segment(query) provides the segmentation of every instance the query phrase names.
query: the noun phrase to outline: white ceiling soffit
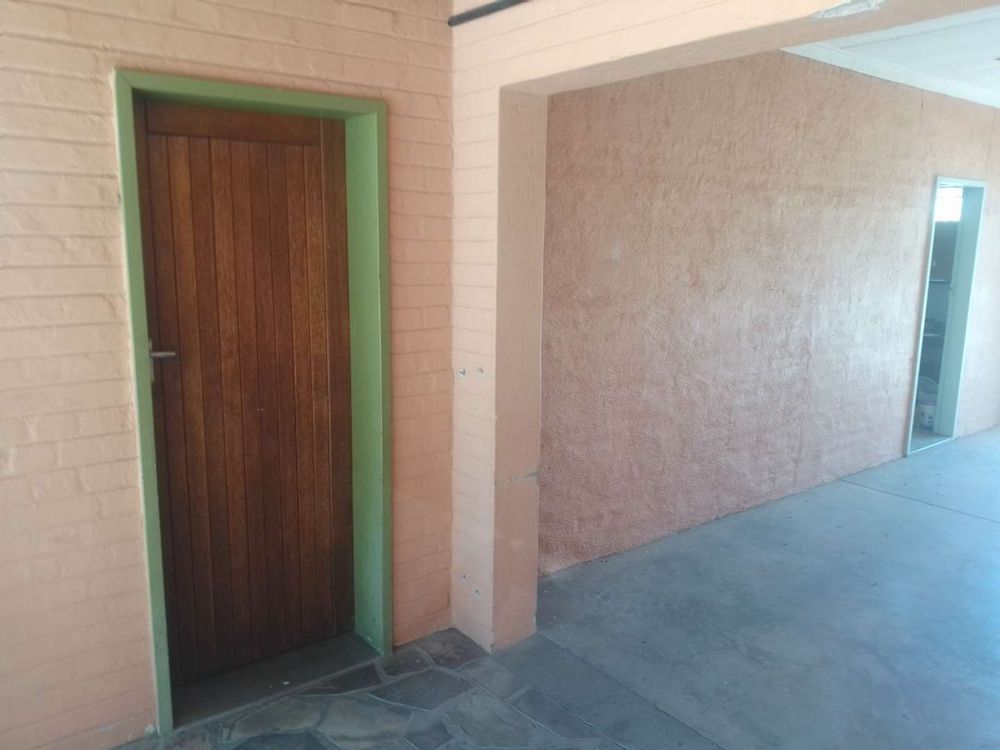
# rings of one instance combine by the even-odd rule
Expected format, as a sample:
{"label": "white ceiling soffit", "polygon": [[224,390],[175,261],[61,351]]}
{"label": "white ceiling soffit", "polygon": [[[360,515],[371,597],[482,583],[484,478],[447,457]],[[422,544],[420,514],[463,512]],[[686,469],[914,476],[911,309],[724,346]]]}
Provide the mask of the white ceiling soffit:
{"label": "white ceiling soffit", "polygon": [[1000,5],[899,27],[790,48],[788,52],[883,79],[1000,108]]}

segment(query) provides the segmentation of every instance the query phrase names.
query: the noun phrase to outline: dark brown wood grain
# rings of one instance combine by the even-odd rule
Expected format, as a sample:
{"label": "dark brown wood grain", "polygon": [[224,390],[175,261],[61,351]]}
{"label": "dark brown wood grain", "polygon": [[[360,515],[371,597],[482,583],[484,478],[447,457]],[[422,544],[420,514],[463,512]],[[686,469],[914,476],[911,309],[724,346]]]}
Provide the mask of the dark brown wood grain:
{"label": "dark brown wood grain", "polygon": [[329,343],[331,438],[331,488],[333,551],[335,628],[345,630],[353,627],[353,541],[351,463],[352,459],[350,380],[350,340],[348,292],[346,175],[345,133],[343,121],[328,121],[322,122],[323,192],[325,251],[327,263],[327,307]]}
{"label": "dark brown wood grain", "polygon": [[306,117],[194,106],[151,101],[147,107],[147,128],[149,133],[169,135],[195,136],[233,140],[252,141],[307,145],[317,145],[320,141],[319,120]]}
{"label": "dark brown wood grain", "polygon": [[[137,133],[136,144],[143,253],[144,285],[148,311],[147,322],[150,349],[153,341],[162,341],[159,319],[159,296],[157,292],[157,277],[158,269],[153,227],[153,208],[151,188],[149,145],[145,135],[146,130],[145,105],[141,100],[135,103],[136,127]],[[175,590],[175,584],[170,483],[165,424],[163,387],[154,387],[152,391],[155,449],[160,458],[157,462],[157,477],[159,509],[161,522],[161,544],[163,563],[164,590],[171,596]],[[176,652],[178,625],[175,610],[169,610],[168,615],[168,648]],[[157,176],[161,190],[166,184],[165,150],[157,152],[158,166]],[[150,364],[152,380],[163,379],[159,371],[159,361],[151,358]],[[179,674],[172,672],[172,678],[177,679]]]}
{"label": "dark brown wood grain", "polygon": [[[331,424],[329,353],[329,318],[327,296],[326,255],[322,190],[308,190],[306,194],[306,235],[308,259],[308,290],[310,325],[312,387],[315,501],[314,505],[315,523],[317,614],[320,630],[335,629],[333,582],[333,548]],[[304,147],[304,170],[306,185],[322,185],[322,155],[319,147]]]}
{"label": "dark brown wood grain", "polygon": [[206,138],[189,138],[189,147],[195,263],[197,279],[197,312],[200,333],[203,417],[205,421],[205,459],[207,470],[209,530],[211,556],[216,668],[221,671],[234,665],[233,605],[227,480],[228,468],[226,457],[224,422],[224,404],[221,355],[219,299],[216,274],[213,192],[209,143]]}
{"label": "dark brown wood grain", "polygon": [[140,196],[149,330],[153,348],[178,352],[175,358],[154,361],[154,414],[172,680],[179,685],[342,632],[353,627],[350,382],[344,133],[342,123],[159,104],[138,107]]}
{"label": "dark brown wood grain", "polygon": [[306,234],[306,198],[303,147],[287,146],[285,163],[287,205],[290,288],[298,291],[291,299],[292,358],[297,455],[298,519],[299,527],[297,531],[300,599],[301,603],[301,633],[304,638],[314,638],[319,631],[317,608],[316,572],[313,455],[313,416],[311,398],[311,383],[308,254]]}
{"label": "dark brown wood grain", "polygon": [[293,344],[291,316],[292,296],[290,277],[286,169],[284,145],[268,143],[268,188],[271,218],[271,254],[277,366],[278,430],[280,461],[282,541],[286,625],[285,634],[292,642],[301,639],[301,589],[300,589],[297,461]]}
{"label": "dark brown wood grain", "polygon": [[244,663],[252,658],[252,625],[250,599],[246,471],[244,456],[242,378],[240,355],[239,310],[235,248],[234,209],[230,142],[213,138],[210,144],[211,156],[211,190],[219,333],[220,376],[223,384],[221,395],[222,426],[226,483],[226,517],[228,533],[233,641],[231,664]]}
{"label": "dark brown wood grain", "polygon": [[179,367],[183,400],[183,411],[192,557],[192,568],[195,590],[195,617],[198,663],[215,672],[216,648],[210,516],[202,370],[201,329],[198,314],[198,278],[195,255],[194,207],[192,199],[189,138],[167,135],[168,164],[170,175],[170,192],[174,253],[174,279],[176,287],[180,340],[179,356],[174,363]]}
{"label": "dark brown wood grain", "polygon": [[240,383],[246,491],[248,564],[252,631],[252,659],[258,659],[270,652],[267,645],[269,595],[268,591],[266,543],[265,502],[262,457],[261,416],[256,313],[256,279],[254,259],[252,197],[250,187],[250,149],[246,142],[234,142],[230,144],[234,221],[234,251],[237,303],[240,369]]}
{"label": "dark brown wood grain", "polygon": [[[163,519],[163,526],[173,552],[173,588],[167,590],[167,598],[177,603],[170,611],[169,621],[173,621],[178,646],[176,658],[171,660],[172,670],[178,679],[186,680],[195,674],[198,653],[193,648],[180,648],[180,643],[196,643],[194,607],[195,592],[193,574],[186,459],[183,391],[178,365],[176,359],[156,361],[156,387],[164,404],[163,419],[155,425],[163,434],[164,452],[157,455],[157,462],[166,466],[167,483],[159,492],[167,496],[168,516]],[[169,160],[166,137],[152,135],[148,140],[151,217],[154,251],[159,338],[153,341],[153,349],[177,352],[181,350],[174,265],[173,235],[171,213]]]}
{"label": "dark brown wood grain", "polygon": [[250,178],[253,236],[253,262],[256,286],[259,405],[261,424],[264,503],[264,521],[263,550],[257,554],[265,554],[268,598],[268,619],[265,634],[266,649],[270,652],[281,652],[285,625],[282,510],[277,371],[278,367],[273,295],[267,149],[265,143],[252,143],[250,147]]}

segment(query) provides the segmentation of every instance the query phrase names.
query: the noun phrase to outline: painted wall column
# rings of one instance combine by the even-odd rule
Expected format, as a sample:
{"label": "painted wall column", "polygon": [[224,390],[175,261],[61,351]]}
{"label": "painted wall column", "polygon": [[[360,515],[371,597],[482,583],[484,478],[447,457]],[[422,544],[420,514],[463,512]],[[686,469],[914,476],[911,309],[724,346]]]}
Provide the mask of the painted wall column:
{"label": "painted wall column", "polygon": [[500,94],[499,185],[496,341],[496,402],[493,585],[493,646],[499,648],[516,642],[534,632],[537,594],[540,437],[541,423],[541,332],[546,173],[547,97],[504,90]]}
{"label": "painted wall column", "polygon": [[547,97],[500,89],[495,93],[495,136],[490,140],[456,148],[456,162],[489,160],[494,166],[482,172],[483,183],[496,187],[488,190],[459,181],[455,198],[457,212],[490,212],[490,217],[474,217],[456,228],[456,281],[454,312],[456,327],[456,453],[452,603],[455,625],[487,650],[514,643],[535,631],[538,527],[538,466],[540,454],[540,348],[545,199],[545,168]]}

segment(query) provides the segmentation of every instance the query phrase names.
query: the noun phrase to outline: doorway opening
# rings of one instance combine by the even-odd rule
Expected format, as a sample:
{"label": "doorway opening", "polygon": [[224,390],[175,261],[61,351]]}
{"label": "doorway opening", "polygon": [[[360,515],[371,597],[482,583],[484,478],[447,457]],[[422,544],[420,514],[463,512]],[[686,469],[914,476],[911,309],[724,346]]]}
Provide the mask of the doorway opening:
{"label": "doorway opening", "polygon": [[[323,663],[332,671],[391,648],[390,476],[385,111],[382,102],[123,71],[116,72],[116,105],[133,345],[159,734],[170,734],[178,707],[186,723],[203,717],[207,705],[222,710],[272,694],[322,676]],[[193,700],[182,700],[182,689],[201,686]],[[194,704],[201,716],[182,709]]]}
{"label": "doorway opening", "polygon": [[973,181],[938,177],[935,188],[924,297],[907,455],[917,452],[949,440],[955,436],[970,300],[984,199],[985,184]]}

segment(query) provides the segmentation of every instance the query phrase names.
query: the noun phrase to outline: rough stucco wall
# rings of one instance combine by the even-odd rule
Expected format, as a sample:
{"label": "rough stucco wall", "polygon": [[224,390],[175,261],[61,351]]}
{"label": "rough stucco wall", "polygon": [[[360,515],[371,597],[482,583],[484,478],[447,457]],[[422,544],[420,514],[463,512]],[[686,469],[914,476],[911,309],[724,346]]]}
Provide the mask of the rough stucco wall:
{"label": "rough stucco wall", "polygon": [[[1000,119],[993,109],[888,83],[782,53],[769,53],[552,97],[549,110],[544,274],[540,568],[545,572],[634,546],[670,533],[902,455],[908,418],[933,178],[942,174],[1000,183]],[[991,190],[975,285],[961,423],[963,433],[1000,422],[1000,214],[1000,194]]]}
{"label": "rough stucco wall", "polygon": [[76,0],[3,3],[0,51],[0,415],[0,748],[109,747],[139,735],[154,719],[147,591],[117,179],[110,71],[116,66],[383,99],[388,105],[393,422],[395,639],[403,642],[450,624],[450,473],[452,380],[450,371],[451,49],[447,0],[218,0]]}

